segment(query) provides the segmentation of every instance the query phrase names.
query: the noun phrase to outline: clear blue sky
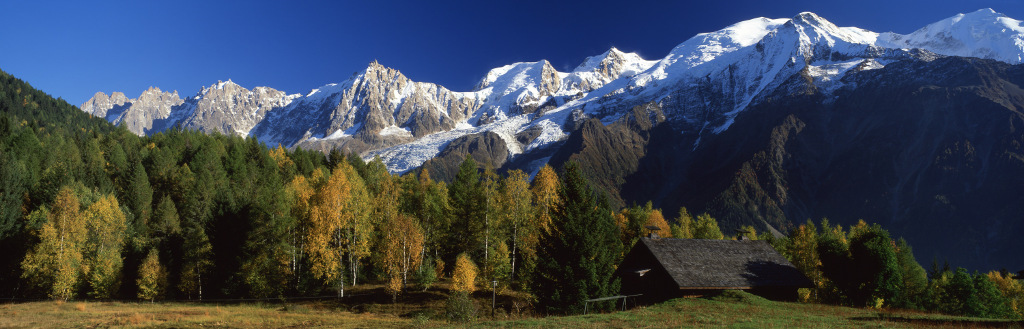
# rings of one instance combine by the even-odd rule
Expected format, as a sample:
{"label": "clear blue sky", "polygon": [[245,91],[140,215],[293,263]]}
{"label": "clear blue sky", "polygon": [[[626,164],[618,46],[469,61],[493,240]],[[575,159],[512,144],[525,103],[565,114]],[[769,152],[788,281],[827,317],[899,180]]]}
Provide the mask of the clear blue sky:
{"label": "clear blue sky", "polygon": [[624,1],[320,1],[102,1],[98,3],[75,1],[4,1],[0,1],[0,68],[53,95],[79,105],[98,91],[121,91],[133,99],[150,86],[179,91],[183,97],[195,94],[200,88],[228,78],[245,87],[268,86],[291,93],[305,93],[324,84],[343,81],[375,59],[417,81],[435,82],[457,91],[468,91],[490,68],[515,62],[548,59],[558,70],[569,71],[588,56],[599,54],[613,46],[652,59],[662,58],[673,47],[698,33],[717,30],[736,22],[756,17],[785,18],[810,10],[840,26],[856,26],[879,32],[909,33],[925,25],[956,14],[989,7],[1016,19],[1024,19],[1024,0],[926,1],[886,0],[852,0],[744,1],[708,0],[699,2],[630,0]]}

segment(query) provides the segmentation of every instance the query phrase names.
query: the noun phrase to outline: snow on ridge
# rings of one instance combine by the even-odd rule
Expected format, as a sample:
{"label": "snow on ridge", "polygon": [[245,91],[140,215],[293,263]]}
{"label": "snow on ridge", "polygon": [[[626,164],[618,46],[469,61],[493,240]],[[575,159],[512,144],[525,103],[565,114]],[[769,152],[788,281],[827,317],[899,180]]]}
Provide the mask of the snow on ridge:
{"label": "snow on ridge", "polygon": [[993,59],[1013,64],[1024,63],[1024,25],[1022,21],[1010,18],[988,7],[974,12],[956,15],[928,25],[909,34],[905,35],[889,32],[881,34],[878,45],[889,48],[920,48],[942,55],[974,57]]}
{"label": "snow on ridge", "polygon": [[[392,171],[406,171],[437,155],[446,144],[459,137],[488,130],[497,133],[508,145],[511,157],[566,139],[562,125],[573,110],[580,109],[605,121],[638,104],[651,101],[661,102],[678,92],[692,93],[670,97],[685,98],[702,91],[695,84],[721,94],[727,100],[699,109],[716,118],[703,125],[708,134],[727,130],[735,117],[797,71],[805,68],[821,91],[828,93],[843,84],[840,79],[850,71],[880,68],[894,60],[878,55],[895,49],[920,48],[937,54],[991,58],[1010,63],[1024,63],[1024,24],[988,8],[970,13],[956,15],[928,25],[910,34],[878,33],[854,27],[839,27],[813,13],[805,12],[790,18],[773,19],[761,17],[738,22],[717,31],[698,34],[677,45],[663,58],[647,61],[635,53],[627,53],[613,47],[600,54],[588,57],[570,72],[557,72],[546,60],[514,63],[491,69],[472,91],[451,92],[451,98],[472,100],[468,117],[461,117],[453,130],[430,134],[408,143],[368,152],[368,156],[381,155]],[[339,96],[369,76],[365,71],[343,82],[326,84],[305,94],[285,95],[275,112],[286,112],[301,108],[311,112],[294,115],[303,118],[287,123],[302,126],[308,141],[339,139],[353,136],[363,126],[361,121],[345,129],[330,130],[311,119],[314,112],[336,105],[325,102],[340,102]],[[396,109],[412,94],[435,87],[440,92],[444,87],[422,82],[413,82],[387,95],[391,108]],[[540,136],[524,146],[515,140],[515,134],[531,127],[540,127]],[[379,131],[380,135],[413,136],[408,129],[392,126]],[[541,115],[523,114],[512,110],[549,104]],[[262,130],[259,134],[287,141],[291,132]],[[219,89],[234,83],[229,79],[208,87]],[[204,89],[192,99],[201,99],[208,90]],[[427,102],[446,101],[428,97]],[[274,113],[273,117],[281,118],[287,115]],[[480,120],[485,112],[488,120]],[[450,115],[442,110],[441,117]],[[694,118],[679,118],[696,122]]]}

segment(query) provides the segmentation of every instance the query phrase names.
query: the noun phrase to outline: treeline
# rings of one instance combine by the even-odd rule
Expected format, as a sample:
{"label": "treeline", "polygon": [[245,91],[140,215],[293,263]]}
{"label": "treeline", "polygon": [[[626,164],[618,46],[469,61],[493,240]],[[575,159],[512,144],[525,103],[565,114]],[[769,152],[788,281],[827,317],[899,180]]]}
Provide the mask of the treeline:
{"label": "treeline", "polygon": [[986,274],[976,272],[970,273],[963,268],[951,269],[948,264],[940,267],[935,261],[928,272],[915,260],[911,246],[903,238],[894,240],[879,224],[868,225],[863,220],[845,230],[841,225],[831,225],[826,218],[817,225],[810,221],[794,229],[787,237],[775,238],[770,235],[761,235],[815,283],[814,289],[800,289],[803,301],[857,306],[888,307],[942,312],[949,314],[981,317],[1024,318],[1024,285],[1010,273],[1003,271],[993,271]]}
{"label": "treeline", "polygon": [[404,289],[427,286],[440,277],[458,273],[467,292],[481,282],[498,281],[502,287],[538,292],[538,306],[546,312],[561,312],[582,307],[582,299],[615,294],[617,287],[610,275],[630,242],[616,224],[616,214],[603,196],[593,191],[575,166],[568,164],[561,175],[546,166],[532,180],[520,170],[499,175],[466,159],[451,184],[432,180],[428,172],[391,175],[379,159],[366,164],[360,157],[279,148],[269,149],[252,139],[174,129],[148,137],[139,137],[48,96],[4,73],[0,91],[0,242],[0,293],[14,298],[181,299],[300,296],[344,293],[345,287],[368,282],[382,283],[396,296]]}
{"label": "treeline", "polygon": [[[174,129],[142,138],[52,98],[5,74],[0,74],[0,243],[0,294],[16,298],[191,299],[343,295],[347,286],[380,282],[395,298],[408,289],[428,287],[442,277],[451,277],[452,291],[462,296],[495,280],[499,287],[532,292],[542,313],[581,312],[584,299],[616,295],[619,286],[611,274],[629,248],[653,226],[662,237],[714,239],[735,238],[722,233],[716,220],[705,213],[694,217],[684,208],[669,220],[649,203],[615,210],[605,196],[590,187],[577,165],[568,162],[560,173],[546,165],[531,179],[525,172],[513,171],[500,175],[466,158],[451,183],[435,181],[427,171],[392,176],[379,159],[367,163],[357,156],[267,147],[252,139]],[[781,239],[745,226],[742,231],[750,238],[767,240],[817,284],[802,297],[814,302],[937,310],[955,314],[1020,317],[1021,284],[1006,273],[970,274],[963,270],[933,269],[930,277],[915,260],[905,240],[894,241],[881,227],[861,224],[845,230],[823,222],[820,228],[808,222]]]}
{"label": "treeline", "polygon": [[[614,211],[603,196],[592,189],[575,166],[568,164],[561,175],[544,166],[532,179],[521,170],[499,175],[467,158],[450,184],[431,180],[429,172],[415,172],[400,176],[390,174],[379,159],[366,163],[359,157],[266,147],[254,140],[174,129],[143,138],[118,128],[86,129],[68,121],[59,125],[13,108],[23,102],[5,103],[0,122],[2,193],[0,239],[5,251],[0,257],[3,295],[25,298],[178,299],[342,295],[348,285],[380,282],[396,297],[404,288],[428,286],[439,277],[466,272],[453,264],[470,264],[479,271],[470,284],[499,281],[499,287],[536,292],[540,310],[560,313],[581,308],[583,299],[612,295],[618,291],[611,274],[622,256],[642,233],[652,211],[650,205]],[[80,115],[72,106],[63,115]]]}

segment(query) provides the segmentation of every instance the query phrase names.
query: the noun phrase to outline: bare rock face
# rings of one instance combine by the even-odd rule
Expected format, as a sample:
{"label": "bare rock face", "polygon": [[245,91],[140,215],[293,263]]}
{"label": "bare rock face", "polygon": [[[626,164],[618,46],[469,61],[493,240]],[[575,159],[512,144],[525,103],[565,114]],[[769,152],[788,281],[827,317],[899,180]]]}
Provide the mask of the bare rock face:
{"label": "bare rock face", "polygon": [[166,92],[152,86],[135,99],[128,99],[123,93],[115,92],[108,96],[101,92],[96,93],[93,97],[81,106],[84,111],[98,117],[103,117],[117,125],[122,125],[135,134],[144,135],[155,133],[175,126],[207,132],[219,131],[223,133],[247,136],[249,132],[270,110],[284,106],[297,96],[290,96],[280,91],[265,87],[257,87],[250,91],[230,81],[218,83],[202,90],[195,96],[183,99],[176,92]]}
{"label": "bare rock face", "polygon": [[464,136],[453,141],[436,157],[424,163],[423,168],[429,171],[433,177],[439,180],[450,181],[454,179],[460,165],[467,155],[472,157],[479,167],[495,169],[502,168],[508,160],[508,149],[503,139],[494,132],[487,131],[482,133]]}
{"label": "bare rock face", "polygon": [[97,117],[106,117],[108,111],[113,109],[122,107],[130,101],[122,92],[114,92],[109,96],[102,92],[97,92],[90,100],[80,106],[83,111]]}
{"label": "bare rock face", "polygon": [[116,125],[122,125],[135,134],[144,135],[166,129],[168,118],[173,110],[185,102],[175,92],[166,92],[151,86],[136,99],[128,99],[123,93],[115,92],[108,96],[101,92],[96,93],[93,97],[81,106],[84,111],[98,117],[103,117]]}
{"label": "bare rock face", "polygon": [[266,87],[256,87],[250,91],[229,80],[203,89],[198,95],[189,100],[194,106],[194,111],[181,122],[182,127],[207,132],[218,131],[224,133],[246,136],[251,129],[265,117],[266,113],[273,109],[283,107],[288,104],[293,97],[289,97],[285,92]]}
{"label": "bare rock face", "polygon": [[380,134],[385,128],[396,127],[408,130],[413,136],[418,137],[437,132],[453,129],[457,121],[463,120],[471,113],[476,102],[432,83],[419,83],[411,81],[397,70],[385,67],[376,62],[372,62],[349,90],[345,91],[336,107],[328,130],[348,129],[357,124],[362,124],[361,132],[365,139]]}
{"label": "bare rock face", "polygon": [[362,72],[342,83],[326,85],[295,101],[290,105],[270,115],[253,129],[251,135],[271,144],[296,145],[306,148],[328,150],[335,147],[358,153],[404,143],[423,136],[454,129],[458,123],[468,120],[482,104],[483,98],[474,93],[457,93],[432,83],[423,83],[411,81],[397,70],[373,62]]}

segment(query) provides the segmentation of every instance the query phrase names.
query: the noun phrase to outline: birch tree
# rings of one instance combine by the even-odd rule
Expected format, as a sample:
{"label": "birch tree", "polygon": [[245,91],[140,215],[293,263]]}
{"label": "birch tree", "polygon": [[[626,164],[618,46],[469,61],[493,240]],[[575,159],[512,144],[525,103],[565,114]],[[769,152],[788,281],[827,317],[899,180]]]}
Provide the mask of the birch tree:
{"label": "birch tree", "polygon": [[22,277],[30,280],[48,291],[49,296],[54,299],[67,300],[74,297],[76,287],[80,279],[83,263],[83,255],[82,250],[87,237],[87,230],[86,223],[80,213],[80,205],[78,199],[69,187],[64,187],[59,190],[49,212],[46,216],[47,220],[37,233],[40,241],[26,256],[22,264],[23,272]]}

